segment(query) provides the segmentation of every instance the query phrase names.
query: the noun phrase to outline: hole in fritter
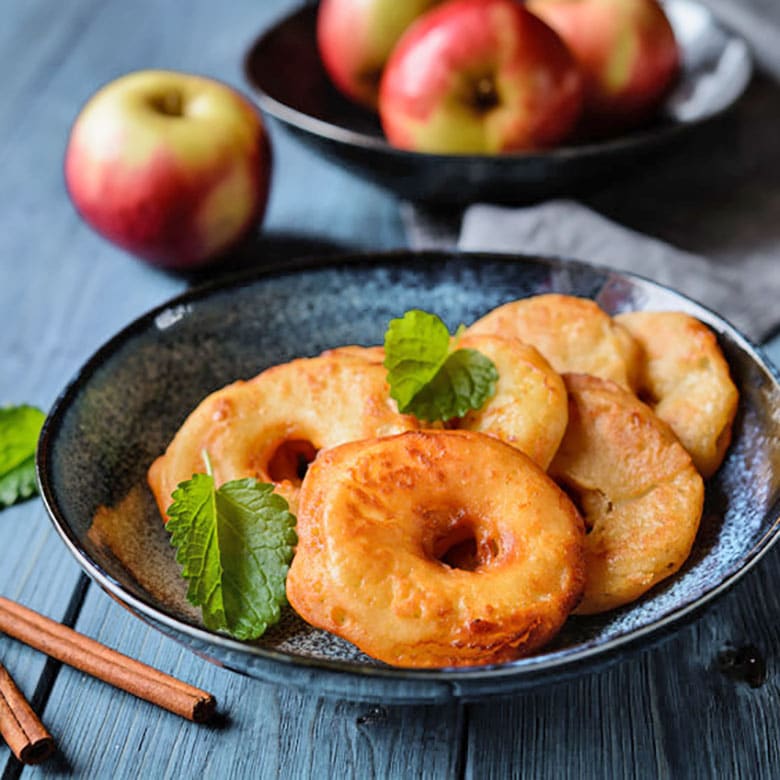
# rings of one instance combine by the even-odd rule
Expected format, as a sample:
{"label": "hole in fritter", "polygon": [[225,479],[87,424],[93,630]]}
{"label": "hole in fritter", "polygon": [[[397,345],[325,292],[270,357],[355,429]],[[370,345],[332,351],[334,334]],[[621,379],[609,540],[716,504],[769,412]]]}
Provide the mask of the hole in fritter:
{"label": "hole in fritter", "polygon": [[438,559],[443,563],[452,568],[472,571],[479,566],[476,539],[471,537],[450,546]]}
{"label": "hole in fritter", "polygon": [[435,540],[433,547],[433,556],[436,560],[450,568],[468,571],[474,571],[487,563],[498,555],[498,545],[494,540],[490,539],[480,544],[476,537],[472,524],[467,522],[462,522],[450,529],[446,533]]}
{"label": "hole in fritter", "polygon": [[268,463],[268,474],[272,481],[277,482],[287,481],[295,485],[300,485],[307,471],[309,464],[316,458],[317,450],[310,441],[293,439],[281,443],[271,457]]}

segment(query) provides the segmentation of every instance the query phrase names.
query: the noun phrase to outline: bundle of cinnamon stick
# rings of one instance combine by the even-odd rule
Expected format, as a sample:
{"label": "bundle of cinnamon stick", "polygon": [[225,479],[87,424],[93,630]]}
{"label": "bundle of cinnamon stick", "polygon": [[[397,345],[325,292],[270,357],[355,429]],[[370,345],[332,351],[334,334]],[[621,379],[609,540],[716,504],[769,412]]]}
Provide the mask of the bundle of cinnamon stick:
{"label": "bundle of cinnamon stick", "polygon": [[[6,598],[0,597],[0,631],[60,661],[165,709],[195,722],[206,722],[215,713],[216,701],[212,695],[109,648],[90,638]],[[47,758],[54,749],[54,741],[21,693],[4,667],[0,664],[0,732],[17,758],[24,763],[37,763]]]}
{"label": "bundle of cinnamon stick", "polygon": [[27,764],[35,764],[41,762],[50,756],[54,749],[54,741],[13,681],[5,668],[0,663],[0,732],[11,750],[20,761]]}

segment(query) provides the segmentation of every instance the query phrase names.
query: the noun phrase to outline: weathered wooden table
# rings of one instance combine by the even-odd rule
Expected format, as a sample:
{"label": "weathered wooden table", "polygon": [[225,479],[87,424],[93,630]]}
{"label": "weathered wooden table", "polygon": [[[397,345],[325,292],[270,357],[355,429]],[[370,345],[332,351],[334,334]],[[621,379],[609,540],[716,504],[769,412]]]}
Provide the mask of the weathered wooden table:
{"label": "weathered wooden table", "polygon": [[[636,655],[609,670],[506,701],[444,707],[386,707],[318,699],[315,695],[256,682],[211,666],[145,626],[86,580],[53,530],[38,499],[0,513],[0,592],[217,695],[225,720],[212,727],[195,726],[51,661],[0,635],[0,656],[56,737],[58,757],[39,768],[24,768],[0,746],[0,774],[4,780],[22,776],[145,777],[513,776],[532,777],[776,777],[780,775],[780,711],[777,658],[780,653],[780,548],[769,554],[747,578],[697,622],[657,648]],[[99,85],[129,70],[165,66],[211,75],[243,87],[240,56],[256,34],[295,3],[290,0],[183,1],[123,0],[12,0],[4,4],[0,38],[0,250],[0,404],[31,402],[45,409],[91,351],[134,317],[187,286],[184,279],[142,265],[98,238],[78,219],[64,191],[61,169],[68,128],[81,104]],[[396,199],[317,158],[273,128],[276,159],[273,194],[265,226],[250,259],[259,264],[333,247],[388,248],[406,244]],[[673,239],[689,250],[675,212],[687,195],[676,191],[651,203],[639,197],[625,221]],[[768,680],[758,689],[728,678],[716,671],[716,658],[723,646],[754,643],[767,659]],[[762,240],[780,247],[780,214]],[[780,363],[780,338],[770,345],[769,355]],[[655,192],[663,193],[663,170],[655,177]],[[719,214],[729,211],[728,200],[720,199]],[[780,96],[769,108],[779,117]]]}

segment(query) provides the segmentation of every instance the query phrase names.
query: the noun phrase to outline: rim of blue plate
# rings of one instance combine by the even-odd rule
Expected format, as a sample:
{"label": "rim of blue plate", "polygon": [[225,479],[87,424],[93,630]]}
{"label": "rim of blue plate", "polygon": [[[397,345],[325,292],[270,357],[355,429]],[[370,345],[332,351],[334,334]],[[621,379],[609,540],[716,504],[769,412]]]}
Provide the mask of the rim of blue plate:
{"label": "rim of blue plate", "polygon": [[686,121],[668,121],[645,128],[640,128],[616,137],[573,145],[566,144],[541,151],[503,153],[498,155],[442,154],[406,150],[395,147],[382,137],[374,136],[320,119],[277,100],[260,87],[253,76],[252,61],[255,54],[282,25],[299,16],[312,12],[317,4],[308,3],[281,17],[262,32],[250,46],[243,59],[243,73],[261,109],[280,121],[316,136],[339,143],[409,159],[454,160],[465,161],[472,160],[506,162],[580,158],[620,152],[665,141],[692,127],[715,120],[730,111],[744,92],[752,76],[753,66],[748,46],[742,38],[722,24],[716,14],[707,6],[695,0],[681,0],[704,12],[714,24],[742,42],[748,58],[749,67],[744,86],[735,99],[720,108],[705,115]]}
{"label": "rim of blue plate", "polygon": [[722,317],[688,296],[638,274],[616,271],[605,266],[560,258],[516,254],[506,255],[476,252],[394,250],[315,257],[304,257],[279,267],[255,268],[200,285],[174,297],[139,316],[103,344],[81,367],[56,399],[43,425],[36,456],[36,473],[41,496],[54,527],[83,570],[104,589],[132,612],[202,643],[283,666],[309,668],[364,677],[450,683],[498,680],[509,677],[532,679],[537,676],[565,670],[583,663],[605,662],[621,651],[635,650],[646,639],[647,648],[688,622],[736,583],[759,562],[780,537],[780,516],[776,517],[739,566],[717,585],[671,612],[645,625],[608,640],[596,640],[574,648],[565,648],[496,665],[426,669],[363,665],[354,662],[292,654],[241,642],[173,617],[144,600],[129,593],[83,549],[59,506],[51,478],[49,450],[61,427],[65,413],[80,391],[109,356],[117,352],[127,339],[149,327],[161,313],[188,303],[194,303],[216,293],[260,282],[264,279],[298,274],[309,270],[389,265],[400,263],[450,260],[481,261],[511,264],[530,262],[560,269],[582,269],[648,284],[686,301],[703,314],[706,321],[722,330],[771,378],[776,388],[780,391],[780,373],[748,339]]}

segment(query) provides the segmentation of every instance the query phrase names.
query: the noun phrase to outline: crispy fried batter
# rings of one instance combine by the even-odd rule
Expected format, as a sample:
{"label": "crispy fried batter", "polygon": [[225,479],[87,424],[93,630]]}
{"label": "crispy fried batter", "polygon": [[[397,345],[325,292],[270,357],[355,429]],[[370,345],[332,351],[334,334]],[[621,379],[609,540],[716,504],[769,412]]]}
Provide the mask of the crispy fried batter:
{"label": "crispy fried batter", "polygon": [[[536,349],[513,338],[507,338],[491,334],[475,334],[462,337],[457,344],[459,348],[478,350],[493,361],[499,374],[495,392],[479,410],[471,412],[460,419],[447,423],[447,427],[480,432],[497,437],[525,453],[544,469],[548,466],[560,443],[566,427],[568,407],[563,381]],[[376,363],[383,363],[385,354],[383,347],[346,346],[330,350],[327,354],[347,355]]]}
{"label": "crispy fried batter", "polygon": [[287,581],[288,601],[305,620],[351,641],[369,655],[394,665],[410,667],[463,666],[507,661],[528,654],[550,640],[580,597],[584,581],[582,520],[564,493],[524,454],[492,437],[465,431],[423,431],[344,445],[321,453],[311,467],[301,490],[298,518],[299,545]]}
{"label": "crispy fried batter", "polygon": [[385,354],[384,347],[380,345],[372,346],[346,345],[339,347],[333,348],[323,352],[323,356],[348,356],[365,360],[372,363],[382,364],[385,358]]}
{"label": "crispy fried batter", "polygon": [[635,374],[639,353],[638,347],[628,332],[614,321],[592,300],[559,294],[545,294],[511,302],[494,309],[477,321],[467,330],[467,334],[489,333],[516,338],[535,347],[559,373],[570,372],[589,374],[614,381],[624,387],[632,389],[635,383]]}
{"label": "crispy fried batter", "polygon": [[288,499],[294,513],[303,470],[319,450],[352,440],[394,434],[419,427],[415,418],[398,414],[395,404],[389,397],[384,368],[347,355],[331,355],[297,360],[270,368],[251,380],[236,382],[206,397],[186,420],[163,455],[149,468],[148,481],[163,516],[171,502],[171,495],[178,483],[205,469],[201,452],[208,451],[217,485],[230,480],[251,476],[277,485],[277,491]]}
{"label": "crispy fried batter", "polygon": [[730,442],[732,424],[738,407],[738,391],[730,377],[729,368],[712,331],[697,319],[680,312],[631,312],[619,315],[615,319],[629,331],[641,346],[643,353],[639,363],[638,392],[646,398],[658,417],[668,423],[690,455],[702,475],[707,478],[719,468]]}
{"label": "crispy fried batter", "polygon": [[688,557],[698,529],[702,511],[704,491],[703,483],[689,456],[666,425],[657,419],[650,408],[616,384],[587,375],[563,375],[569,395],[569,424],[561,446],[550,467],[550,474],[579,500],[589,532],[585,544],[587,581],[584,598],[575,612],[582,614],[592,614],[612,609],[635,600],[657,583],[676,572]]}
{"label": "crispy fried batter", "polygon": [[495,393],[479,410],[470,412],[458,422],[457,428],[485,433],[495,436],[521,450],[543,469],[547,468],[555,453],[565,432],[568,416],[567,394],[563,381],[536,349],[513,338],[505,338],[488,334],[463,336],[459,343],[462,348],[478,350],[495,363],[499,376]]}

